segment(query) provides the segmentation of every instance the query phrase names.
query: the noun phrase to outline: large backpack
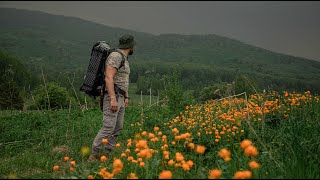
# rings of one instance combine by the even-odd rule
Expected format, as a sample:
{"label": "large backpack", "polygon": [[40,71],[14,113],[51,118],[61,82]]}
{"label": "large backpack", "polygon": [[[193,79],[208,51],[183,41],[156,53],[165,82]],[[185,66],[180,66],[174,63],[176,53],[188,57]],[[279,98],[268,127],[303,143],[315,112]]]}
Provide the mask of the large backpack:
{"label": "large backpack", "polygon": [[84,78],[84,82],[82,86],[80,87],[80,91],[84,91],[87,94],[92,97],[102,96],[104,92],[105,86],[105,63],[107,58],[111,53],[115,51],[119,52],[122,56],[122,61],[120,66],[118,69],[125,65],[124,64],[125,59],[123,54],[115,49],[111,49],[109,45],[109,44],[104,41],[99,41],[93,45],[91,52],[91,56],[88,67],[87,72]]}

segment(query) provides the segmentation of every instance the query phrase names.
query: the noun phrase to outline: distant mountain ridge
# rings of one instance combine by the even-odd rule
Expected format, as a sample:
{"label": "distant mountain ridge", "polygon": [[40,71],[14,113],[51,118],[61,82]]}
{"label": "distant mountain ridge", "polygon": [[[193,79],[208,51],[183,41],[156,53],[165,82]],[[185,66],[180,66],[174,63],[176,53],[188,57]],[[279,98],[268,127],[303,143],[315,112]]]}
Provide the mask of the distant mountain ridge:
{"label": "distant mountain ridge", "polygon": [[91,48],[94,43],[99,40],[105,40],[109,42],[111,46],[115,47],[120,36],[127,33],[134,35],[137,41],[137,50],[131,58],[133,66],[138,68],[140,64],[164,64],[170,65],[177,64],[191,64],[195,66],[205,66],[224,69],[231,71],[245,73],[252,73],[274,77],[295,79],[302,82],[315,83],[318,87],[318,79],[320,79],[320,62],[303,58],[286,55],[270,51],[243,43],[229,38],[216,35],[189,35],[167,34],[155,35],[118,28],[110,27],[78,18],[50,14],[38,11],[21,10],[10,8],[0,8],[0,49],[19,56],[24,59],[23,63],[32,71],[39,72],[39,67],[43,67],[44,70],[50,74],[54,74],[66,72],[75,72],[83,75],[87,67]]}

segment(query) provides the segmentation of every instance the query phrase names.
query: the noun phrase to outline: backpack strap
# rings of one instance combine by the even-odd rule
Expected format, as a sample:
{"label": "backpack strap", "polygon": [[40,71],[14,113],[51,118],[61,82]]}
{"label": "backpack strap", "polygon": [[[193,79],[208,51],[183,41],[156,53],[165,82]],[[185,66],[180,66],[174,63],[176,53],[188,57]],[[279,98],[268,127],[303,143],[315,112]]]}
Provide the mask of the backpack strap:
{"label": "backpack strap", "polygon": [[121,64],[120,65],[118,69],[118,70],[123,66],[125,65],[125,59],[124,55],[120,50],[116,49],[112,49],[111,48],[110,53],[115,52],[117,52],[121,54],[122,58]]}

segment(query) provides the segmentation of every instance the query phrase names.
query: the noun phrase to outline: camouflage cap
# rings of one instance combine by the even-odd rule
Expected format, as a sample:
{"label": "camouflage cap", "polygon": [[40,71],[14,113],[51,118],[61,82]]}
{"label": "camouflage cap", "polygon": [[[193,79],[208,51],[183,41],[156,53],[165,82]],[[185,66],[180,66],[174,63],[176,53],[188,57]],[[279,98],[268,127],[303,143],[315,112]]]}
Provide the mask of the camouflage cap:
{"label": "camouflage cap", "polygon": [[121,38],[120,36],[118,48],[122,49],[131,48],[137,43],[134,41],[134,37],[131,35],[126,34],[127,35],[123,35]]}

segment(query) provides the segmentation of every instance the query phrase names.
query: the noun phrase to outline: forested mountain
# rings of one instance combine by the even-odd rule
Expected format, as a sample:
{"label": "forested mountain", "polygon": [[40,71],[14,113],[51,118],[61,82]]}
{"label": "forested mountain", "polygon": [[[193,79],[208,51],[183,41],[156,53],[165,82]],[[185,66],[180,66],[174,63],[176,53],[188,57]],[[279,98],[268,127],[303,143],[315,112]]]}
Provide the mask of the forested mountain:
{"label": "forested mountain", "polygon": [[43,12],[13,9],[9,8],[0,8],[0,50],[19,56],[29,71],[34,73],[40,78],[42,69],[48,75],[50,80],[61,81],[67,85],[65,77],[67,73],[75,75],[75,85],[80,86],[87,67],[92,46],[96,41],[105,40],[113,47],[117,45],[119,37],[126,33],[134,35],[137,42],[137,47],[133,56],[129,59],[132,68],[130,80],[133,83],[143,79],[149,82],[144,84],[151,86],[151,82],[158,80],[165,74],[169,73],[175,68],[181,70],[184,88],[193,89],[199,88],[222,82],[232,82],[244,74],[257,84],[259,88],[287,89],[320,91],[320,62],[298,57],[276,53],[246,44],[236,40],[216,35],[185,35],[171,34],[155,35],[118,28],[110,27],[76,18],[57,15],[51,15]]}

